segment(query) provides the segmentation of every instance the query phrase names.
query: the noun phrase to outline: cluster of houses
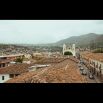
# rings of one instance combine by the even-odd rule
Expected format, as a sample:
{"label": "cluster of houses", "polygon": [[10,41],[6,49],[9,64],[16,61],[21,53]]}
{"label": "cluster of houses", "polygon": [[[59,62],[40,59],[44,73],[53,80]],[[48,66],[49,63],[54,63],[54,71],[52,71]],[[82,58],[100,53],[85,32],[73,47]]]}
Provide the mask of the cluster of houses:
{"label": "cluster of houses", "polygon": [[28,64],[22,63],[24,64],[18,64],[14,65],[16,64],[6,67],[0,69],[0,83],[5,83],[5,82],[18,76],[18,75],[22,75],[21,74],[29,72],[34,71],[37,69],[44,68],[49,66],[51,65],[40,65]]}
{"label": "cluster of houses", "polygon": [[[15,77],[23,73],[32,71],[36,69],[37,68],[46,67],[49,65],[35,65],[30,62],[30,61],[23,61],[23,63],[19,64],[15,64],[14,60],[15,61],[19,56],[19,58],[24,57],[28,59],[29,60],[33,57],[35,58],[37,57],[41,57],[39,58],[43,57],[47,58],[56,57],[62,57],[66,51],[67,53],[68,51],[72,53],[74,57],[76,57],[81,60],[83,61],[83,62],[88,68],[91,73],[97,77],[102,81],[103,81],[103,53],[91,53],[91,52],[87,50],[88,51],[84,51],[80,52],[80,50],[75,48],[75,44],[74,43],[71,47],[67,47],[64,43],[63,48],[63,55],[59,52],[44,52],[38,53],[40,52],[30,53],[32,52],[28,53],[24,53],[18,54],[19,53],[15,54],[5,55],[0,56],[0,83],[3,83],[10,79]],[[72,59],[73,61],[73,58],[69,58]],[[19,52],[18,50],[17,52]],[[56,61],[56,58],[55,59]]]}
{"label": "cluster of houses", "polygon": [[[28,61],[27,62],[23,61],[23,63],[17,64],[14,62],[18,57],[22,57],[25,55],[21,54],[17,54],[15,55],[10,55],[0,56],[0,83],[4,83],[4,82],[8,81],[8,80],[13,78],[24,73],[33,71],[39,68],[42,68],[50,66],[48,65],[39,65],[31,63]],[[25,57],[29,57],[28,53]]]}
{"label": "cluster of houses", "polygon": [[20,46],[13,46],[9,45],[11,46],[8,45],[8,46],[1,48],[0,49],[0,55],[10,55],[15,54],[13,55],[18,54],[20,53],[23,54],[25,53],[26,54],[32,54],[33,52],[33,50],[26,47]]}
{"label": "cluster of houses", "polygon": [[[24,55],[22,54],[17,54],[15,55],[8,55],[0,56],[0,83],[2,83],[9,79],[10,78],[18,75],[18,72],[12,73],[12,68],[13,68],[13,72],[14,70],[15,72],[16,68],[14,65],[15,62],[14,62],[18,57],[22,57]],[[15,67],[13,67],[13,66],[14,66]]]}
{"label": "cluster of houses", "polygon": [[[43,65],[37,64],[39,65],[33,65],[35,64],[30,61],[32,57],[33,56],[42,57],[46,55],[47,53],[46,54],[44,53],[45,54],[39,53],[33,53],[33,55],[29,54],[22,54],[8,55],[0,56],[0,83],[3,83],[10,79],[11,79],[23,73],[33,71],[37,69],[38,68],[43,68],[49,66],[47,65]],[[24,57],[28,59],[29,60],[23,60],[23,62],[19,64],[14,61],[18,58],[21,58]],[[49,54],[48,52],[48,54],[47,57]]]}

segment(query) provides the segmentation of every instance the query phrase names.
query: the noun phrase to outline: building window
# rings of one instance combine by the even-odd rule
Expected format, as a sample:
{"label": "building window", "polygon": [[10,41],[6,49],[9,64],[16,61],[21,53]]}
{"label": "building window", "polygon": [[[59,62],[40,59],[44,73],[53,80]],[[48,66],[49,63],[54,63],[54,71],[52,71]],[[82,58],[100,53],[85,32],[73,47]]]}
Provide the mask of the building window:
{"label": "building window", "polygon": [[101,75],[101,68],[100,70],[100,77]]}
{"label": "building window", "polygon": [[99,70],[101,70],[101,65],[100,63]]}
{"label": "building window", "polygon": [[95,66],[95,62],[93,62],[94,68]]}
{"label": "building window", "polygon": [[18,76],[20,74],[15,74],[15,76]]}
{"label": "building window", "polygon": [[5,63],[3,63],[3,67],[5,67]]}
{"label": "building window", "polygon": [[0,69],[2,67],[1,63],[0,65]]}
{"label": "building window", "polygon": [[98,64],[97,62],[96,68],[98,68]]}
{"label": "building window", "polygon": [[12,78],[14,77],[14,74],[10,74],[9,77]]}
{"label": "building window", "polygon": [[4,80],[4,76],[2,76],[2,80]]}
{"label": "building window", "polygon": [[101,69],[101,63],[99,68]]}

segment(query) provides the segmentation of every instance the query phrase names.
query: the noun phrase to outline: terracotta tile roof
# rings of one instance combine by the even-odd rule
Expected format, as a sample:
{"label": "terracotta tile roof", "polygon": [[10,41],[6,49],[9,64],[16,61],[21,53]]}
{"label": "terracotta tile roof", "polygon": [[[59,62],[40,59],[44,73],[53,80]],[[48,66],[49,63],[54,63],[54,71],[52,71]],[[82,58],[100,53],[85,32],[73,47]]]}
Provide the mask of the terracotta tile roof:
{"label": "terracotta tile roof", "polygon": [[30,72],[19,75],[19,76],[12,79],[6,82],[7,83],[87,83],[87,82],[84,76],[81,75],[77,66],[76,62],[73,61],[69,59],[67,59],[60,63],[53,64],[51,65],[53,66],[42,69],[39,69],[33,72]]}
{"label": "terracotta tile roof", "polygon": [[11,60],[0,60],[0,64],[3,63],[11,62]]}
{"label": "terracotta tile roof", "polygon": [[1,57],[11,57],[22,56],[24,54],[16,54],[14,55],[8,55],[0,56]]}
{"label": "terracotta tile roof", "polygon": [[96,53],[86,52],[82,52],[81,54],[84,58],[88,59],[92,59],[97,60],[103,62],[103,53]]}
{"label": "terracotta tile roof", "polygon": [[54,58],[44,58],[40,60],[39,59],[36,63],[40,64],[47,63],[55,63],[62,62],[62,61],[66,59],[64,58],[56,58],[52,57]]}
{"label": "terracotta tile roof", "polygon": [[0,69],[0,74],[20,74],[28,71],[27,68],[32,65],[26,64],[15,64],[13,65],[1,68]]}

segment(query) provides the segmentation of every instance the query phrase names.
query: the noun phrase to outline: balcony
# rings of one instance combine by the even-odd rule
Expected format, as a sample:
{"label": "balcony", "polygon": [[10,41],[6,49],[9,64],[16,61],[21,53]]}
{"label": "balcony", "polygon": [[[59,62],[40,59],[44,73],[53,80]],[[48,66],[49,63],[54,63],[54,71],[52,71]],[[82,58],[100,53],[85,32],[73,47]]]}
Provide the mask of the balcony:
{"label": "balcony", "polygon": [[98,68],[98,65],[94,66],[97,68]]}
{"label": "balcony", "polygon": [[99,67],[100,71],[101,69],[101,64]]}

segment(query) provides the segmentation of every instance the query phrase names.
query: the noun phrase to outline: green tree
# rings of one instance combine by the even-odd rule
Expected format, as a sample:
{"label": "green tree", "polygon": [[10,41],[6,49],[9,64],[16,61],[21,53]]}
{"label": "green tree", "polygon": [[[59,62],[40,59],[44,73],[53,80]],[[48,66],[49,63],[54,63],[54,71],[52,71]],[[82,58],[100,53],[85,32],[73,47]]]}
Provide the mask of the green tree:
{"label": "green tree", "polygon": [[64,55],[74,55],[72,53],[68,51],[69,52],[65,52]]}
{"label": "green tree", "polygon": [[23,62],[23,58],[17,58],[15,62],[22,63]]}
{"label": "green tree", "polygon": [[103,48],[99,48],[95,50],[94,49],[93,53],[103,53]]}

